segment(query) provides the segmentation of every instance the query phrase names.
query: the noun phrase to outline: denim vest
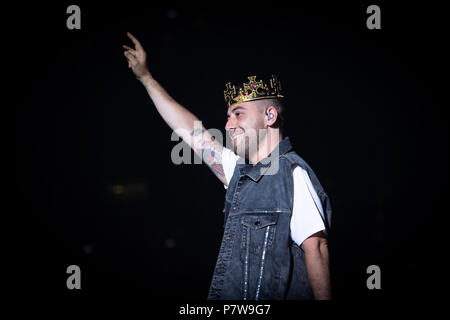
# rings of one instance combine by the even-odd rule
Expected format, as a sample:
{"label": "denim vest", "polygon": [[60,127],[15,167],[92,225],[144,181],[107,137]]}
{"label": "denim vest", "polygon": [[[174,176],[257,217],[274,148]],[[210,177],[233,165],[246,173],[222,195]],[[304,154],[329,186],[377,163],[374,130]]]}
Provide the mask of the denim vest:
{"label": "denim vest", "polygon": [[293,151],[289,138],[285,137],[276,148],[278,152],[278,170],[276,174],[264,174],[269,166],[261,161],[254,165],[237,163],[226,193],[223,212],[225,220],[224,232],[220,249],[207,299],[231,299],[235,300],[282,299],[312,299],[313,297],[306,270],[304,251],[290,239],[290,225],[293,203],[293,170],[297,165],[306,170],[321,202],[323,209],[322,217],[327,232],[331,224],[331,208],[330,201],[313,171],[306,162]]}

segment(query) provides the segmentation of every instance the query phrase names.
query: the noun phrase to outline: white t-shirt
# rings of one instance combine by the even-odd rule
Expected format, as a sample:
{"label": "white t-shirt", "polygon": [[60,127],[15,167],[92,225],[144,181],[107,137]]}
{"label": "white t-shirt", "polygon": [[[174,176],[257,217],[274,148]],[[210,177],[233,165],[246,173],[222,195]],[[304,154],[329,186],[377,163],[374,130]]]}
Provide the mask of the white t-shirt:
{"label": "white t-shirt", "polygon": [[[291,234],[292,239],[299,247],[303,242],[303,241],[315,233],[321,231],[325,231],[325,225],[320,214],[323,210],[320,200],[310,180],[307,171],[298,166],[293,171],[294,194],[293,205],[293,211],[290,224]],[[239,158],[233,151],[225,147],[224,146],[222,153],[222,163],[227,183],[229,183],[233,175],[236,163]]]}

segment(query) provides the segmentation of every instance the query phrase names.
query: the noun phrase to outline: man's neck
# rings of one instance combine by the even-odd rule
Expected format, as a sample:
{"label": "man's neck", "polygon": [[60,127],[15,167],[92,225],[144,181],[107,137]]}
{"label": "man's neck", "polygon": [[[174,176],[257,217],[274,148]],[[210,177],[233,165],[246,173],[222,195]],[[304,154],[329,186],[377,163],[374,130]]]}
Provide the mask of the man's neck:
{"label": "man's neck", "polygon": [[259,144],[258,150],[249,160],[249,161],[253,166],[255,165],[263,159],[267,157],[278,145],[282,140],[283,138],[281,134],[282,133],[272,134],[269,133],[265,138],[264,141],[260,141],[260,146]]}

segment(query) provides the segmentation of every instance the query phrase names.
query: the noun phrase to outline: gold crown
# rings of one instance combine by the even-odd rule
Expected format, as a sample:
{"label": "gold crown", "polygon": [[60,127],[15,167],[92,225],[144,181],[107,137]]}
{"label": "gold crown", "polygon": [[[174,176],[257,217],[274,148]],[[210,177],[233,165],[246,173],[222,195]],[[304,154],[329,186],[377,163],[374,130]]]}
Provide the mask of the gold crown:
{"label": "gold crown", "polygon": [[256,81],[256,76],[248,76],[249,82],[242,85],[236,93],[236,87],[229,82],[225,86],[224,95],[225,101],[228,107],[236,103],[261,99],[274,98],[281,98],[285,97],[281,93],[281,84],[275,75],[272,75],[269,80],[268,84],[263,82],[263,80]]}

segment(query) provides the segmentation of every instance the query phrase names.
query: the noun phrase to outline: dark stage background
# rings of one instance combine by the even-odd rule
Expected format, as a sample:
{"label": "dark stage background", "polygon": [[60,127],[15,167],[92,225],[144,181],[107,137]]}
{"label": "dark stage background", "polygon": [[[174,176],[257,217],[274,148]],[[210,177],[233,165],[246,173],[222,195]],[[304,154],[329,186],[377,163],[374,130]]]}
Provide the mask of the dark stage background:
{"label": "dark stage background", "polygon": [[[10,25],[15,40],[9,49],[17,54],[19,65],[13,78],[18,89],[16,97],[16,186],[18,201],[13,212],[18,221],[12,241],[15,290],[37,298],[82,296],[95,299],[108,295],[121,296],[139,295],[151,299],[202,300],[206,298],[222,235],[224,188],[205,165],[173,165],[170,157],[172,148],[180,142],[170,140],[171,131],[160,117],[144,89],[128,68],[121,45],[131,43],[124,34],[129,30],[141,41],[147,52],[150,71],[175,99],[199,117],[207,127],[224,130],[226,110],[223,100],[223,85],[232,78],[259,72],[272,72],[279,75],[283,85],[288,112],[287,133],[299,154],[312,166],[332,200],[333,215],[330,243],[334,296],[338,300],[430,297],[446,271],[435,249],[442,239],[448,181],[448,129],[441,98],[444,55],[443,9],[430,4],[418,6],[372,3],[300,5],[290,7],[271,4],[247,7],[223,3],[211,6],[154,5],[150,2],[94,5],[89,2],[77,2],[81,9],[81,30],[67,30],[66,25],[68,2],[57,4],[32,4],[14,8],[15,20]],[[79,264],[82,272],[82,290],[66,289],[66,267]],[[366,7],[371,4],[378,4],[381,9],[381,30],[368,30]],[[381,290],[368,290],[366,268],[373,263],[381,268]]]}

